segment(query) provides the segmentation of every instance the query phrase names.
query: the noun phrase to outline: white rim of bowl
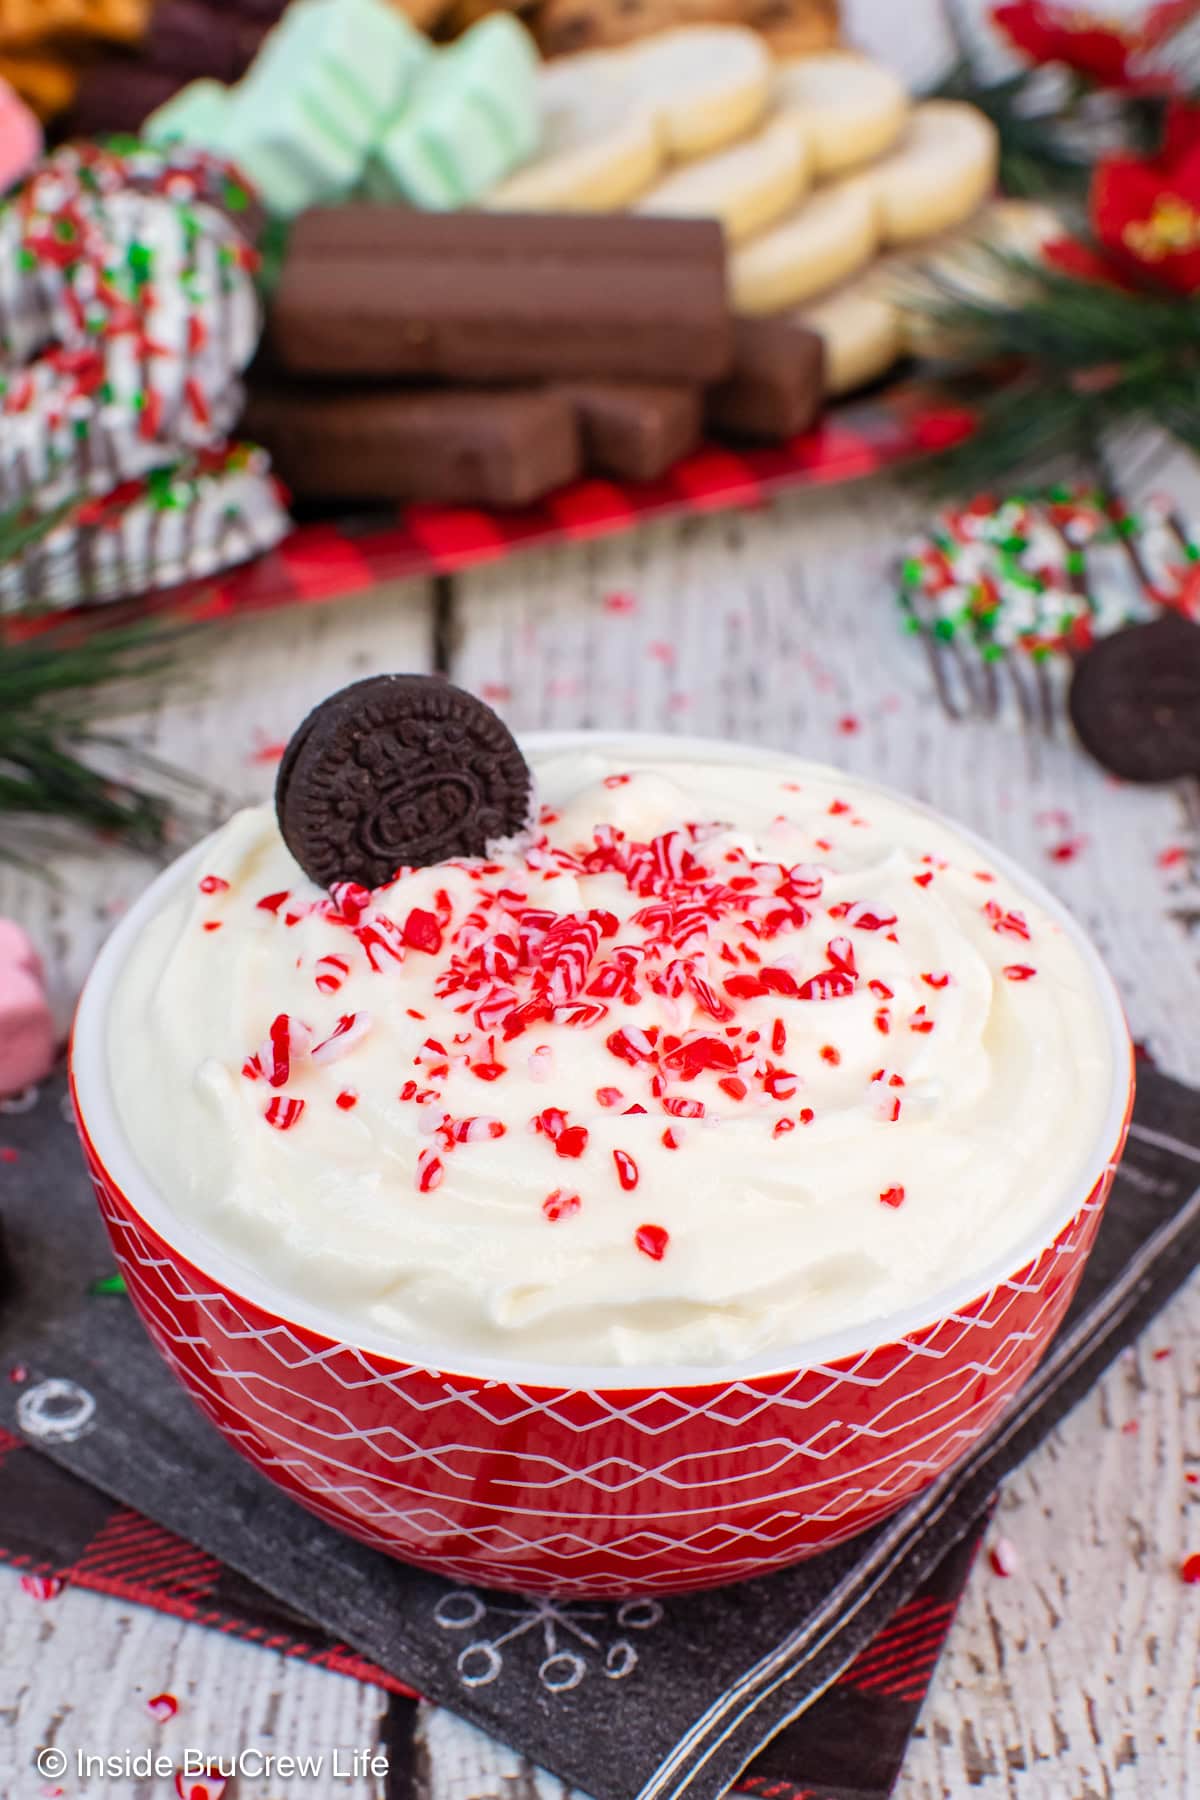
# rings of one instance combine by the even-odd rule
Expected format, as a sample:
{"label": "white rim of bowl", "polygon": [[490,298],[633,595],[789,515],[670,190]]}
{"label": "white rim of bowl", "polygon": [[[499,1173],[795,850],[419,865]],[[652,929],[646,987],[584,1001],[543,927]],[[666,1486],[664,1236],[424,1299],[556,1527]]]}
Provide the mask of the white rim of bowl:
{"label": "white rim of bowl", "polygon": [[[1100,956],[1073,915],[1017,863],[956,821],[899,791],[846,772],[848,780],[948,827],[1029,895],[1066,931],[1093,977],[1108,1031],[1113,1067],[1111,1092],[1102,1127],[1083,1169],[1039,1227],[1028,1230],[1006,1255],[921,1301],[871,1320],[733,1363],[608,1365],[557,1364],[510,1357],[463,1357],[460,1352],[407,1343],[385,1332],[357,1325],[275,1286],[253,1266],[243,1263],[171,1210],[141,1168],[116,1113],[107,1070],[107,1027],[111,997],[128,955],[148,921],[206,857],[211,835],[164,870],[123,917],[100,952],[81,994],[74,1024],[71,1058],[78,1107],[86,1132],[105,1170],[146,1225],[197,1269],[234,1294],[285,1321],[352,1350],[457,1378],[548,1389],[617,1392],[638,1389],[713,1387],[827,1365],[898,1341],[959,1312],[1028,1265],[1052,1244],[1104,1176],[1118,1149],[1132,1084],[1131,1041],[1118,992]],[[605,751],[645,758],[663,755],[726,763],[740,759],[794,771],[823,766],[788,752],[717,739],[631,732],[567,731],[522,733],[520,743],[534,753]]]}

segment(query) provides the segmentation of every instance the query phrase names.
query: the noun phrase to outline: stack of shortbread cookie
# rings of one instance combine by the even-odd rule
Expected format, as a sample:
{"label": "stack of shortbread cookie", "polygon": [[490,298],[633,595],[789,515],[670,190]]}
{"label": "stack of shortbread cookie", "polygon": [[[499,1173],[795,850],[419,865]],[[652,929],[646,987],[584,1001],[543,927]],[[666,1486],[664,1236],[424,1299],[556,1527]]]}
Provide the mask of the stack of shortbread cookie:
{"label": "stack of shortbread cookie", "polygon": [[507,211],[633,210],[643,214],[718,218],[726,235],[731,298],[736,311],[744,316],[786,315],[814,328],[825,339],[829,391],[844,392],[882,374],[910,344],[902,302],[907,276],[931,253],[959,261],[962,238],[998,240],[1021,249],[1053,229],[1042,213],[991,202],[996,180],[997,140],[992,122],[968,103],[935,100],[914,104],[899,77],[882,64],[844,49],[780,59],[756,32],[736,25],[685,25],[627,46],[554,59],[540,73],[544,142],[540,155],[493,191],[484,204]]}

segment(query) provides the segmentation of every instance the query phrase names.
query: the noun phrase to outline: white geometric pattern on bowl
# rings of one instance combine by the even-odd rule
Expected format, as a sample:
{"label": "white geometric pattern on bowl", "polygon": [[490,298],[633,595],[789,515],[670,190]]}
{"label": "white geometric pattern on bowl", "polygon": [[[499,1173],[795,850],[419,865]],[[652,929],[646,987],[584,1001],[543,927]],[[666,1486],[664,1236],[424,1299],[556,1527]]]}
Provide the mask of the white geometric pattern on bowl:
{"label": "white geometric pattern on bowl", "polygon": [[442,1373],[345,1346],[269,1314],[196,1270],[143,1224],[87,1147],[97,1194],[130,1294],[154,1340],[201,1410],[246,1457],[320,1516],[382,1549],[460,1581],[575,1597],[683,1589],[730,1581],[784,1566],[880,1519],[926,1485],[983,1432],[1038,1359],[1070,1300],[1102,1211],[1107,1175],[1058,1237],[1031,1265],[928,1328],[836,1364],[677,1389],[534,1387]]}

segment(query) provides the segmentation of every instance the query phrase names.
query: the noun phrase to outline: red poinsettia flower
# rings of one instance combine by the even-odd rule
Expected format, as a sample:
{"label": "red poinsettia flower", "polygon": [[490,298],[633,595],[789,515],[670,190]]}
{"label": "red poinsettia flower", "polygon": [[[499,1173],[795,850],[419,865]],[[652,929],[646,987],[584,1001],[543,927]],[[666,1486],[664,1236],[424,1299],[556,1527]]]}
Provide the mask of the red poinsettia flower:
{"label": "red poinsettia flower", "polygon": [[1200,16],[1200,0],[1163,0],[1147,12],[1140,22],[1119,23],[1082,9],[1045,0],[1010,0],[993,8],[992,19],[1017,49],[1036,63],[1060,63],[1104,87],[1164,90],[1173,86],[1171,75],[1140,69],[1139,59],[1164,41],[1192,19]]}
{"label": "red poinsettia flower", "polygon": [[1179,105],[1169,111],[1163,151],[1157,158],[1146,160],[1114,155],[1099,162],[1093,176],[1089,202],[1092,227],[1100,247],[1126,269],[1134,268],[1155,282],[1182,294],[1200,291],[1200,109]]}

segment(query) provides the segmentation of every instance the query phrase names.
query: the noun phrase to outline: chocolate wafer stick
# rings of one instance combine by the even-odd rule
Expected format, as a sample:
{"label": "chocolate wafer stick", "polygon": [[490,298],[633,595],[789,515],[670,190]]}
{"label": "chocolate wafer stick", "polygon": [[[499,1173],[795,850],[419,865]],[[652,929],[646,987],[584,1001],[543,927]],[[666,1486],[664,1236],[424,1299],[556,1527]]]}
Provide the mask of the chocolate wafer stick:
{"label": "chocolate wafer stick", "polygon": [[710,389],[706,401],[706,420],[711,429],[734,436],[774,441],[787,439],[807,429],[819,413],[824,396],[824,344],[819,334],[789,319],[768,318],[738,318],[735,325],[733,366],[725,381]]}
{"label": "chocolate wafer stick", "polygon": [[573,408],[565,398],[550,391],[302,390],[259,390],[252,399],[245,422],[247,433],[270,448],[278,472],[296,498],[363,501],[429,500],[453,504],[504,507],[522,506],[579,475],[581,463],[580,435]]}
{"label": "chocolate wafer stick", "polygon": [[575,215],[438,214],[368,206],[312,210],[297,221],[271,315],[269,339],[279,366],[298,376],[449,379],[460,383],[608,378],[699,384],[718,380],[730,367],[733,343],[726,293],[723,236],[715,221]]}
{"label": "chocolate wafer stick", "polygon": [[580,382],[558,387],[574,408],[581,429],[584,460],[589,470],[623,480],[650,481],[658,478],[699,442],[702,423],[702,394],[698,388],[604,381]]}

